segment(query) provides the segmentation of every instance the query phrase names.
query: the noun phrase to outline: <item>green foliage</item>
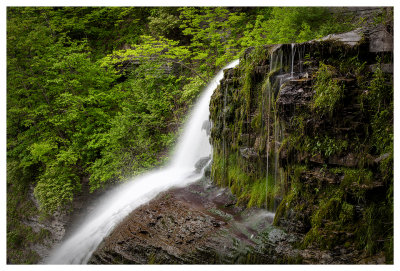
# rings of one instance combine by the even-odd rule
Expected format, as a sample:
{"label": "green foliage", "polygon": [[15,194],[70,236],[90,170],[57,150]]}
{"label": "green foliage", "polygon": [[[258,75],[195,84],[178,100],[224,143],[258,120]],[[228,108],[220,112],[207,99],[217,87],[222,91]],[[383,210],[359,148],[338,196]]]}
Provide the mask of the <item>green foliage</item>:
{"label": "green foliage", "polygon": [[388,258],[388,262],[391,262],[393,259],[393,224],[388,222],[388,206],[385,204],[383,205],[372,203],[364,211],[360,227],[357,231],[358,243],[359,248],[363,248],[370,256],[383,249],[384,249]]}
{"label": "green foliage", "polygon": [[154,37],[158,37],[163,36],[168,38],[177,40],[182,37],[179,36],[181,35],[179,27],[180,24],[179,19],[179,13],[176,8],[170,7],[160,7],[154,9],[152,13],[148,18],[149,22],[148,25],[150,33]]}
{"label": "green foliage", "polygon": [[236,41],[236,37],[240,32],[240,25],[245,19],[244,14],[238,14],[235,12],[229,12],[227,8],[223,7],[185,7],[180,9],[180,18],[181,22],[180,27],[184,35],[190,37],[190,43],[188,47],[191,52],[191,59],[199,62],[199,69],[209,77],[216,69],[221,67],[236,56],[238,52]]}
{"label": "green foliage", "polygon": [[30,150],[32,156],[32,160],[35,161],[39,161],[44,163],[48,162],[49,158],[49,156],[53,156],[50,154],[49,154],[53,149],[57,149],[57,145],[53,142],[45,141],[46,142],[41,142],[35,143],[31,145]]}
{"label": "green foliage", "polygon": [[[266,195],[267,191],[266,186],[266,178],[262,178],[255,181],[251,188],[250,197],[248,204],[247,202],[247,207],[253,207],[251,206],[261,207],[265,206],[266,202]],[[274,188],[271,184],[268,188]],[[269,192],[271,191],[268,189],[268,193]]]}
{"label": "green foliage", "polygon": [[373,179],[373,174],[370,170],[366,169],[360,169],[340,168],[334,168],[330,171],[336,174],[343,174],[343,178],[341,182],[342,186],[345,187],[351,186],[352,182],[353,183],[357,185],[367,185],[372,183]]}
{"label": "green foliage", "polygon": [[[246,57],[244,63],[240,65],[241,72],[245,75],[241,78],[242,82],[241,83],[242,85],[240,93],[242,96],[241,98],[245,101],[246,105],[245,109],[246,115],[249,113],[251,105],[251,96],[252,88],[255,87],[252,79],[253,75],[253,69],[257,64],[262,62],[266,59],[267,53],[266,49],[262,46],[258,46],[253,49]],[[265,88],[265,92],[271,92],[271,86],[268,76],[263,85],[263,91]]]}
{"label": "green foliage", "polygon": [[271,8],[264,8],[262,11],[257,14],[254,20],[249,20],[246,25],[244,31],[244,35],[239,40],[241,46],[244,47],[257,46],[261,45],[266,44],[266,39],[265,41],[266,35],[266,22],[270,16]]}
{"label": "green foliage", "polygon": [[340,154],[345,152],[347,150],[348,146],[348,142],[345,140],[338,139],[329,137],[330,136],[325,135],[324,137],[320,136],[316,136],[315,138],[307,137],[303,138],[304,142],[304,149],[314,155],[321,154],[326,157],[329,157],[336,154],[340,155]]}
{"label": "green foliage", "polygon": [[188,56],[189,52],[186,47],[182,46],[178,46],[179,41],[175,41],[162,37],[154,38],[151,36],[144,35],[140,37],[142,43],[135,45],[131,45],[134,48],[115,51],[110,55],[104,58],[102,66],[104,66],[112,64],[116,64],[120,67],[124,65],[124,61],[138,61],[143,63],[147,61],[152,61],[156,57],[159,61],[161,60],[173,62],[178,62],[182,60]]}
{"label": "green foliage", "polygon": [[[272,32],[268,35],[270,43],[291,43],[297,41],[297,39],[302,39],[299,41],[306,41],[311,34],[310,25],[306,22],[314,17],[320,19],[322,18],[320,12],[325,10],[318,8],[305,8],[281,7],[277,7],[272,10],[272,18],[268,21],[267,25],[269,30]],[[307,9],[307,12],[304,11]]]}
{"label": "green foliage", "polygon": [[345,195],[342,189],[335,188],[330,191],[325,189],[321,198],[318,204],[318,207],[311,217],[311,228],[304,238],[303,244],[304,248],[313,243],[324,249],[330,249],[347,240],[343,239],[346,234],[353,235],[356,229],[352,227],[355,217],[355,206],[346,201]]}
{"label": "green foliage", "polygon": [[[287,216],[287,211],[292,208],[297,206],[300,209],[302,208],[302,205],[298,204],[297,199],[305,199],[308,194],[304,186],[300,180],[300,175],[307,170],[307,166],[303,165],[290,165],[287,170],[286,180],[285,181],[286,185],[289,185],[289,188],[281,203],[279,205],[276,211],[274,219],[275,226],[281,218]],[[296,210],[297,211],[301,212],[301,210]]]}
{"label": "green foliage", "polygon": [[41,204],[41,208],[46,211],[50,212],[54,212],[59,207],[63,205],[72,201],[74,194],[80,190],[80,183],[79,177],[69,168],[55,163],[51,163],[46,166],[46,170],[39,180],[34,190],[34,194]]}
{"label": "green foliage", "polygon": [[[247,172],[238,164],[239,159],[235,154],[231,154],[225,160],[218,151],[213,151],[213,158],[212,175],[214,182],[221,186],[225,186],[229,187],[231,191],[237,198],[237,204],[245,204],[248,208],[256,206],[257,207],[264,207],[268,206],[268,208],[273,209],[274,199],[279,193],[279,186],[275,185],[275,181],[273,176],[269,174],[268,179],[262,176],[258,177],[254,174]],[[267,200],[267,192],[268,194],[268,203]]]}
{"label": "green foliage", "polygon": [[215,183],[220,186],[226,186],[225,182],[226,180],[226,174],[225,169],[226,165],[222,155],[217,151],[213,151],[212,163],[211,174],[214,184]]}
{"label": "green foliage", "polygon": [[[85,167],[96,155],[97,150],[88,148],[87,141],[91,141],[98,134],[103,132],[110,125],[106,122],[115,112],[117,95],[108,90],[112,82],[117,78],[113,72],[104,70],[90,60],[88,53],[84,51],[86,47],[85,43],[70,42],[62,38],[54,44],[49,44],[47,52],[34,57],[29,71],[23,75],[24,81],[18,80],[21,85],[10,85],[8,90],[9,112],[7,116],[9,126],[8,133],[10,151],[7,153],[11,157],[22,157],[21,165],[25,167],[36,165],[42,173],[37,176],[38,183],[35,192],[45,211],[53,211],[63,203],[70,202],[74,193],[80,189],[79,179],[83,172],[79,172],[79,167]],[[10,78],[19,78],[18,66],[10,64],[8,72]]]}
{"label": "green foliage", "polygon": [[109,180],[120,181],[137,174],[150,167],[161,162],[159,153],[170,147],[174,141],[175,136],[173,128],[177,127],[181,118],[183,105],[179,103],[182,93],[175,84],[177,78],[171,75],[167,75],[161,72],[156,68],[145,64],[135,70],[135,74],[140,75],[124,82],[122,87],[126,93],[124,100],[119,104],[123,111],[111,120],[111,126],[108,132],[102,135],[102,139],[106,143],[101,152],[102,157],[96,160],[89,168],[90,175],[90,183],[93,189],[101,187]]}
{"label": "green foliage", "polygon": [[318,71],[316,75],[315,85],[314,83],[315,94],[313,98],[313,109],[317,112],[321,114],[328,114],[332,116],[334,110],[337,106],[343,96],[344,86],[339,84],[339,82],[334,80],[333,77],[335,73],[334,67],[321,63]]}
{"label": "green foliage", "polygon": [[[228,173],[227,178],[229,186],[231,189],[232,193],[238,197],[238,204],[245,204],[250,201],[251,185],[250,177],[239,167],[234,164],[230,163],[228,169]],[[232,158],[231,157],[231,162],[232,162]]]}
{"label": "green foliage", "polygon": [[337,219],[337,217],[340,212],[339,210],[341,209],[342,205],[342,199],[343,195],[342,191],[338,190],[334,190],[334,191],[325,197],[320,201],[318,210],[317,211],[313,216],[311,222],[312,220],[312,225],[315,227],[321,227],[323,219]]}
{"label": "green foliage", "polygon": [[373,26],[382,25],[390,29],[389,27],[393,28],[393,9],[389,7],[382,7],[379,12],[375,12],[373,19],[373,23],[372,24]]}
{"label": "green foliage", "polygon": [[381,154],[392,151],[393,147],[392,143],[394,138],[393,129],[393,87],[392,82],[388,81],[391,79],[386,78],[380,67],[380,59],[377,59],[378,61],[377,67],[372,76],[372,79],[368,88],[368,92],[366,92],[363,98],[364,107],[372,119],[371,126],[372,129],[373,145],[376,149],[376,153]]}
{"label": "green foliage", "polygon": [[242,43],[251,46],[263,44],[273,44],[286,43],[303,42],[324,36],[331,33],[337,33],[349,30],[349,25],[344,18],[337,19],[338,15],[331,15],[327,9],[319,7],[274,7],[265,10],[265,13],[257,16],[256,20],[246,25],[245,37],[242,39]]}
{"label": "green foliage", "polygon": [[353,76],[356,78],[358,86],[362,88],[363,88],[367,87],[366,83],[368,82],[368,77],[370,73],[369,72],[367,68],[367,63],[366,61],[362,61],[360,60],[358,55],[351,57],[347,57],[344,53],[344,56],[342,56],[338,59],[334,59],[333,62],[336,62],[338,67],[339,73],[343,75],[349,76]]}
{"label": "green foliage", "polygon": [[288,151],[299,152],[303,152],[309,154],[313,156],[320,155],[324,158],[328,158],[334,155],[341,155],[345,153],[350,150],[350,145],[348,140],[339,138],[333,135],[329,135],[325,134],[325,131],[318,131],[312,136],[306,135],[305,130],[305,121],[304,116],[300,114],[300,115],[293,117],[291,124],[294,130],[288,137],[284,139],[281,149],[287,149]]}
{"label": "green foliage", "polygon": [[368,92],[364,93],[364,109],[366,113],[371,119],[371,128],[372,130],[370,143],[371,153],[379,155],[382,159],[379,163],[379,171],[382,182],[387,190],[383,196],[383,204],[372,204],[366,209],[363,219],[363,227],[359,230],[360,245],[365,247],[367,252],[371,254],[383,249],[389,263],[393,261],[393,188],[394,183],[393,166],[394,137],[393,128],[393,77],[383,73],[380,67],[381,61],[378,57],[377,67],[373,75],[368,88]]}
{"label": "green foliage", "polygon": [[194,100],[199,94],[202,88],[203,86],[204,88],[204,82],[199,76],[192,78],[187,78],[190,80],[189,83],[183,86],[183,91],[181,99],[181,102],[184,102]]}
{"label": "green foliage", "polygon": [[[317,210],[312,214],[311,225],[311,229],[306,235],[303,243],[303,247],[315,244],[324,249],[330,249],[346,241],[349,242],[358,249],[362,249],[371,255],[383,248],[383,242],[378,240],[384,236],[391,236],[390,232],[393,229],[388,221],[390,221],[390,203],[378,204],[369,198],[366,192],[368,187],[372,187],[374,179],[373,172],[366,169],[335,168],[330,171],[341,176],[341,182],[339,186],[325,187],[321,187],[321,191],[319,191],[319,200]],[[390,241],[384,245],[390,254]],[[356,207],[363,206],[362,211],[357,214]]]}
{"label": "green foliage", "polygon": [[49,27],[56,33],[65,34],[73,40],[78,40],[87,39],[93,52],[93,55],[97,58],[101,58],[105,52],[110,52],[127,44],[131,44],[137,42],[140,35],[144,34],[145,27],[148,21],[148,17],[152,9],[140,7],[74,7],[52,8],[45,8],[46,18]]}

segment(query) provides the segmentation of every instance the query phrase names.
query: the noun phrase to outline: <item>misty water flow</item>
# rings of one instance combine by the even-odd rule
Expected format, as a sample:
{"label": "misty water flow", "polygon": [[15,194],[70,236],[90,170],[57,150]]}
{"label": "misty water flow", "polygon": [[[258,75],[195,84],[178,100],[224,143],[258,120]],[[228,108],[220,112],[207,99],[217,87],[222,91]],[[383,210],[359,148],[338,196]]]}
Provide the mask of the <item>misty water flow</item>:
{"label": "misty water flow", "polygon": [[[207,132],[202,128],[209,119],[209,105],[212,94],[223,77],[223,68],[211,81],[204,91],[194,108],[190,117],[187,122],[182,135],[177,145],[171,161],[165,168],[154,170],[119,186],[105,195],[100,199],[96,209],[87,216],[73,234],[52,251],[46,262],[50,264],[83,264],[87,263],[93,253],[105,237],[109,235],[115,226],[134,209],[148,202],[160,193],[172,187],[185,186],[200,179],[203,174],[203,169],[200,173],[195,171],[195,164],[201,158],[206,157],[210,157],[212,149],[209,141]],[[239,64],[239,59],[227,65],[224,69],[233,67]]]}

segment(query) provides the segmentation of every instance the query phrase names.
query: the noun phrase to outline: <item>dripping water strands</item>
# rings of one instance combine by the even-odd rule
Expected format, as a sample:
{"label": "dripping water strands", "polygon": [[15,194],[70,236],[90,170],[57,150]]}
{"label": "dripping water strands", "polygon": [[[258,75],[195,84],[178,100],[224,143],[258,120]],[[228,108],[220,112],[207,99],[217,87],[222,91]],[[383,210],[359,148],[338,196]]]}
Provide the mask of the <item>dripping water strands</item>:
{"label": "dripping water strands", "polygon": [[[293,43],[282,45],[270,51],[269,55],[270,59],[269,68],[269,74],[266,80],[265,94],[264,95],[266,111],[264,115],[266,119],[264,122],[266,126],[263,130],[266,131],[265,143],[266,149],[266,165],[265,169],[266,173],[266,197],[265,201],[268,210],[274,211],[276,207],[275,198],[279,190],[283,191],[281,187],[284,178],[279,165],[279,149],[282,141],[283,131],[282,123],[279,120],[276,105],[276,100],[279,95],[281,87],[287,82],[295,79],[299,76],[303,76],[303,65],[302,60],[304,56],[304,46]],[[263,111],[264,109],[264,101],[263,103]]]}
{"label": "dripping water strands", "polygon": [[[224,176],[223,180],[229,179],[227,177],[227,155],[228,157],[227,148],[227,143],[226,138],[227,134],[226,127],[227,99],[227,95],[228,85],[226,85],[224,91],[224,96],[223,103],[224,101],[223,110],[223,132],[222,136],[223,144],[223,172]],[[226,183],[225,183],[221,185],[224,185],[225,187]]]}
{"label": "dripping water strands", "polygon": [[267,88],[268,105],[267,110],[267,125],[266,148],[266,202],[268,210],[275,210],[274,193],[278,178],[278,144],[279,124],[278,117],[277,119],[276,102],[275,104],[276,98],[274,92],[274,87],[268,81]]}
{"label": "dripping water strands", "polygon": [[[278,135],[278,123],[277,118],[276,109],[275,107],[274,114],[274,187],[278,178],[277,174],[278,172],[278,154],[279,156],[278,149],[278,141],[277,143]],[[274,211],[275,209],[275,205],[273,207]],[[275,201],[273,202],[275,203]]]}
{"label": "dripping water strands", "polygon": [[[279,190],[279,187],[281,183],[281,179],[279,165],[279,151],[280,145],[282,141],[282,132],[283,128],[281,123],[278,118],[278,114],[277,113],[278,111],[276,107],[276,102],[274,104],[274,133],[273,137],[274,147],[274,180],[273,178],[274,195],[276,190]],[[275,211],[278,205],[276,201],[272,198],[272,210]],[[275,98],[274,101],[276,101],[277,100]]]}
{"label": "dripping water strands", "polygon": [[269,72],[272,73],[278,71],[279,73],[282,71],[283,65],[283,54],[282,50],[276,50],[278,51],[274,51],[270,52],[270,68]]}
{"label": "dripping water strands", "polygon": [[271,85],[269,79],[268,77],[266,92],[267,90],[267,106],[268,104],[267,111],[267,126],[266,145],[266,191],[266,205],[268,210],[268,198],[269,170],[269,151],[270,153],[269,146],[270,126],[270,115],[271,109],[270,111],[271,103]]}
{"label": "dripping water strands", "polygon": [[294,76],[294,62],[296,50],[296,45],[297,44],[293,43],[291,45],[291,78],[295,77]]}
{"label": "dripping water strands", "polygon": [[279,148],[282,141],[282,127],[278,117],[276,105],[276,100],[279,95],[279,92],[283,84],[294,78],[295,74],[296,54],[299,54],[299,59],[301,59],[301,52],[295,43],[290,45],[281,47],[270,53],[270,70],[265,89],[266,109],[266,119],[265,123],[266,139],[266,165],[265,169],[266,177],[266,196],[265,201],[268,210],[274,211],[277,206],[275,199],[279,190],[281,176],[279,164]]}
{"label": "dripping water strands", "polygon": [[[105,237],[109,235],[116,225],[133,210],[154,198],[161,192],[173,187],[180,187],[185,186],[202,178],[205,169],[199,172],[195,170],[195,166],[196,162],[205,157],[210,157],[212,149],[209,141],[207,132],[202,129],[209,120],[209,106],[212,93],[217,87],[219,82],[223,77],[223,70],[221,70],[213,79],[204,90],[184,128],[183,133],[176,147],[173,158],[165,168],[153,170],[130,181],[117,187],[99,199],[96,209],[89,213],[82,223],[72,234],[69,238],[65,240],[57,247],[52,251],[46,262],[50,264],[84,264],[88,262],[91,256]],[[228,64],[224,69],[234,67],[239,64],[239,59]]]}
{"label": "dripping water strands", "polygon": [[273,61],[275,56],[276,55],[272,52],[270,52],[270,65],[269,69],[270,67],[269,71],[270,73],[274,70],[275,70],[276,67],[273,66],[275,62]]}
{"label": "dripping water strands", "polygon": [[304,46],[298,46],[298,57],[299,69],[299,73],[302,74],[303,72],[303,63],[304,53],[305,49]]}
{"label": "dripping water strands", "polygon": [[[275,150],[275,146],[271,146],[271,125],[273,125],[272,130],[272,139],[275,145],[274,134],[275,134],[276,112],[273,108],[275,103],[275,99],[276,93],[279,89],[283,79],[278,76],[282,73],[283,61],[283,55],[282,50],[279,49],[270,53],[270,71],[269,76],[266,80],[265,91],[265,96],[267,100],[266,117],[266,171],[265,200],[266,206],[268,210],[275,209],[271,204],[273,195],[274,179],[276,174],[270,172],[270,167],[273,171],[276,168],[271,166],[270,158],[275,158]],[[274,150],[272,153],[271,150]],[[273,154],[273,157],[270,155]]]}

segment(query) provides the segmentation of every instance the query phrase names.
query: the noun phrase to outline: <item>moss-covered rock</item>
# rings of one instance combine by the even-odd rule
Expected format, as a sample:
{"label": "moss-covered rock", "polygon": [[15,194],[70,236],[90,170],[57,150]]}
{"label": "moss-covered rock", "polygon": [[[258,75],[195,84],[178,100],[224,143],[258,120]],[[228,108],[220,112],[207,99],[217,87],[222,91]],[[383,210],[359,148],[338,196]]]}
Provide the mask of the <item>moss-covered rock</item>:
{"label": "moss-covered rock", "polygon": [[355,43],[333,37],[301,44],[287,44],[249,48],[244,54],[238,67],[225,72],[225,77],[211,99],[210,111],[213,124],[211,136],[214,149],[212,173],[215,182],[222,186],[228,186],[238,198],[239,203],[276,210],[274,223],[289,232],[304,234],[304,238],[298,243],[298,247],[304,249],[315,247],[322,249],[333,250],[339,247],[357,250],[366,255],[376,255],[383,251],[387,262],[392,262],[393,258],[393,74],[379,67],[392,64],[393,52],[382,47],[380,51],[370,50],[374,35],[372,30],[357,32],[360,37]]}

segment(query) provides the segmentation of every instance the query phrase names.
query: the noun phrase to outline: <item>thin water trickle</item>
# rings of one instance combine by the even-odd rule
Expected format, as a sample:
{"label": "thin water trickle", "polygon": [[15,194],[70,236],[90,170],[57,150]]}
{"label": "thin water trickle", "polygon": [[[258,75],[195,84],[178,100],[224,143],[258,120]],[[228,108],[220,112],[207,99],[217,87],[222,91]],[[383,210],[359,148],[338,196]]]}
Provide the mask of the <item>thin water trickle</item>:
{"label": "thin water trickle", "polygon": [[267,83],[268,100],[267,115],[267,126],[266,145],[266,152],[267,156],[266,165],[266,203],[268,199],[268,187],[269,169],[269,141],[270,129],[270,125],[271,99],[271,85],[269,81]]}
{"label": "thin water trickle", "polygon": [[[224,180],[226,179],[227,165],[227,160],[226,162],[227,155],[227,151],[226,132],[225,133],[226,125],[226,119],[227,101],[227,95],[228,85],[226,85],[224,92],[224,96],[223,115],[223,131],[222,135],[223,145],[223,168]],[[225,182],[224,185],[226,185]]]}
{"label": "thin water trickle", "polygon": [[304,56],[304,46],[298,46],[298,55],[299,71],[300,75],[303,71],[303,62],[302,60]]}
{"label": "thin water trickle", "polygon": [[[169,165],[162,169],[154,170],[120,186],[111,191],[101,198],[95,210],[89,214],[82,224],[71,236],[52,251],[46,262],[50,264],[83,264],[87,263],[93,253],[105,237],[109,235],[115,226],[134,209],[148,202],[160,193],[172,187],[185,186],[201,178],[204,172],[195,172],[195,164],[200,158],[210,156],[212,150],[208,138],[207,131],[202,130],[203,125],[209,118],[209,105],[212,94],[223,77],[223,70],[221,70],[213,79],[206,88],[203,94],[197,103],[184,129],[184,132],[176,148],[175,153]],[[239,64],[239,59],[227,65],[224,69],[233,67]]]}
{"label": "thin water trickle", "polygon": [[292,43],[291,46],[291,76],[293,79],[294,71],[294,63],[296,48],[295,44],[296,45],[297,44]]}
{"label": "thin water trickle", "polygon": [[[270,72],[274,71],[267,80],[265,97],[267,104],[265,105],[266,109],[266,145],[266,188],[266,205],[269,210],[275,210],[275,204],[274,195],[275,187],[280,184],[281,173],[279,171],[279,147],[282,140],[282,125],[279,121],[277,112],[276,103],[281,87],[290,80],[292,80],[295,73],[294,69],[296,50],[299,54],[299,59],[302,59],[302,54],[295,44],[291,44],[291,52],[288,58],[283,58],[283,51],[281,48],[270,53]],[[290,66],[290,72],[286,69],[288,63]],[[285,59],[285,66],[283,65],[283,59]],[[263,110],[264,108],[264,101],[263,103]]]}
{"label": "thin water trickle", "polygon": [[275,67],[273,66],[274,62],[273,60],[274,56],[274,54],[272,51],[270,54],[270,66],[269,64],[270,67],[269,72],[272,72],[273,71]]}
{"label": "thin water trickle", "polygon": [[278,142],[277,144],[278,137],[278,126],[277,115],[275,111],[274,118],[274,179],[276,183],[277,178],[278,162]]}

